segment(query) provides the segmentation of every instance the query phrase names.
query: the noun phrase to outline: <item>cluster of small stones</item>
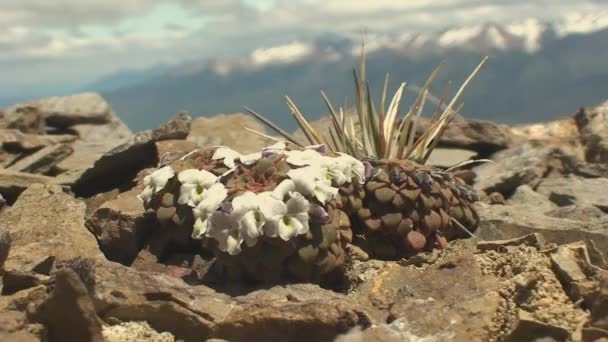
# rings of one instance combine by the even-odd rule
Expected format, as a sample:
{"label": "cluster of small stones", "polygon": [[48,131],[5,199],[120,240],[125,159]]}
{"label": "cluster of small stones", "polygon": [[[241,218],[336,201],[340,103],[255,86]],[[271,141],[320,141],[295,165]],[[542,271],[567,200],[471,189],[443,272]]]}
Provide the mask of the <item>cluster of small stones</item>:
{"label": "cluster of small stones", "polygon": [[335,178],[321,179],[325,186],[332,186],[322,201],[312,193],[302,193],[310,204],[308,230],[289,239],[261,234],[254,244],[244,244],[238,253],[227,253],[217,240],[208,236],[202,237],[202,246],[217,256],[213,267],[220,279],[244,279],[265,282],[276,282],[280,280],[292,280],[308,282],[323,282],[342,277],[347,261],[345,247],[350,243],[357,245],[374,257],[382,259],[391,259],[410,256],[422,251],[445,247],[449,240],[466,237],[465,229],[453,226],[452,218],[473,232],[478,223],[478,216],[469,204],[477,200],[476,194],[461,181],[440,170],[408,161],[358,161],[351,157],[326,152],[322,147],[312,147],[302,150],[276,146],[252,159],[250,155],[241,157],[235,151],[218,153],[218,148],[195,151],[169,164],[175,174],[144,205],[156,212],[158,220],[170,229],[181,231],[186,241],[196,225],[192,206],[178,202],[181,184],[177,175],[186,170],[204,170],[214,174],[225,187],[228,195],[217,210],[229,213],[232,209],[232,201],[245,193],[261,194],[275,191],[279,185],[290,179],[290,171],[310,165],[288,162],[290,151],[315,151],[321,159],[345,157],[350,162],[354,161],[359,177],[350,176],[346,181],[336,182]]}
{"label": "cluster of small stones", "polygon": [[500,341],[511,334],[518,317],[519,309],[527,312],[537,321],[545,324],[562,328],[566,331],[575,331],[577,327],[587,316],[585,312],[574,304],[563,291],[562,285],[551,270],[551,264],[549,258],[533,247],[524,246],[507,247],[506,253],[493,251],[475,255],[483,274],[491,274],[501,279],[501,285],[499,291],[502,300],[496,313],[491,331],[492,341]]}
{"label": "cluster of small stones", "polygon": [[[363,190],[365,194],[362,204],[355,213],[360,224],[355,225],[356,233],[359,233],[367,250],[377,257],[384,258],[397,258],[410,256],[421,251],[428,251],[434,248],[445,248],[449,240],[467,237],[466,229],[472,232],[478,226],[479,218],[470,203],[478,200],[477,194],[459,179],[439,170],[407,160],[401,161],[372,161],[374,168],[372,176],[366,183]],[[453,219],[466,228],[456,227]]]}

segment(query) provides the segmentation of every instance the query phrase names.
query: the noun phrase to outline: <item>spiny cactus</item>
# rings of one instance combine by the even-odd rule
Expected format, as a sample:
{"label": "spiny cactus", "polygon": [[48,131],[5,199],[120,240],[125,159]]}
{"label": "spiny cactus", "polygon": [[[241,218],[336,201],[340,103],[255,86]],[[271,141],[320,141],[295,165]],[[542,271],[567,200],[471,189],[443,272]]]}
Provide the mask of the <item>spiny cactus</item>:
{"label": "spiny cactus", "polygon": [[146,207],[155,210],[158,220],[166,225],[168,229],[188,230],[192,239],[201,240],[202,244],[216,255],[215,269],[223,279],[249,279],[266,282],[289,280],[320,282],[341,270],[345,263],[344,245],[353,240],[349,217],[343,210],[340,188],[347,188],[356,183],[359,188],[364,181],[364,167],[361,162],[347,155],[327,154],[320,145],[302,149],[291,149],[280,143],[264,149],[259,153],[243,155],[224,147],[216,148],[211,151],[193,152],[178,161],[157,170],[144,179],[145,187],[140,197]]}
{"label": "spiny cactus", "polygon": [[[384,85],[380,106],[373,103],[369,86],[365,79],[365,53],[362,53],[360,72],[354,71],[356,108],[360,129],[356,131],[353,120],[345,117],[343,107],[336,111],[322,91],[332,122],[327,137],[315,130],[291,99],[287,96],[287,103],[294,117],[310,144],[324,144],[333,152],[349,153],[368,165],[369,178],[364,187],[351,184],[341,187],[339,206],[352,216],[354,232],[358,237],[355,242],[360,244],[374,256],[384,258],[393,258],[406,256],[435,247],[445,247],[448,240],[465,236],[477,228],[478,216],[470,204],[478,199],[474,191],[450,173],[424,165],[447,126],[459,111],[458,102],[464,89],[485,63],[487,57],[477,66],[449,103],[443,107],[443,97],[439,102],[436,113],[442,112],[437,119],[433,118],[429,126],[420,136],[416,137],[416,126],[428,96],[429,87],[441,68],[435,69],[421,89],[417,98],[405,115],[400,117],[401,102],[406,86],[405,82],[399,87],[387,109],[386,107],[388,75]],[[250,114],[294,144],[305,145],[253,110],[247,109]]]}

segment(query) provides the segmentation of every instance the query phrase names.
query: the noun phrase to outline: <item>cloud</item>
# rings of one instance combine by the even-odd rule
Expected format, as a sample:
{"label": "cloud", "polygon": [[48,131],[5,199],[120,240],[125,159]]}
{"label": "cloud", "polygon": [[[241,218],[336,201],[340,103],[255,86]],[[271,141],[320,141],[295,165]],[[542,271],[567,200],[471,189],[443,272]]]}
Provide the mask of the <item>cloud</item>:
{"label": "cloud", "polygon": [[[88,80],[124,68],[132,68],[213,57],[253,54],[258,63],[293,59],[306,54],[308,44],[318,38],[333,35],[358,39],[364,35],[379,44],[384,40],[407,39],[408,33],[435,31],[450,26],[479,24],[488,21],[500,23],[521,20],[527,17],[538,17],[543,20],[550,20],[573,12],[572,0],[410,0],[406,1],[384,0],[148,0],[109,0],[97,1],[75,0],[0,0],[0,48],[3,52],[0,56],[0,89],[16,89],[14,84],[24,85],[28,82]],[[575,11],[596,13],[608,11],[608,3],[603,0],[579,0]]]}

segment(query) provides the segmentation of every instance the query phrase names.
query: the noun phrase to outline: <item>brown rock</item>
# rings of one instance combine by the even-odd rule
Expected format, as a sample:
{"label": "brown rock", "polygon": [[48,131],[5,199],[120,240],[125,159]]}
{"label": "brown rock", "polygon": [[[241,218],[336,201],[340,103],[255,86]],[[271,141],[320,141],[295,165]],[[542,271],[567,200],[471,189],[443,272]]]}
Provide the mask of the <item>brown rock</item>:
{"label": "brown rock", "polygon": [[100,124],[108,122],[110,116],[111,108],[109,104],[98,94],[94,93],[82,93],[73,95],[60,97],[53,97],[31,101],[26,104],[20,104],[15,106],[21,106],[25,105],[37,108],[45,118],[48,125],[58,127],[68,127],[76,124],[91,123]]}
{"label": "brown rock", "polygon": [[0,169],[0,193],[2,193],[8,203],[14,202],[21,192],[34,183],[47,184],[51,184],[56,183],[54,179],[50,177],[21,172],[13,171],[4,169]]}
{"label": "brown rock", "polygon": [[382,325],[365,333],[364,340],[377,341],[385,341],[378,336],[383,336],[388,341],[413,340],[417,337],[421,339],[434,337],[438,340],[460,341],[487,340],[488,330],[498,306],[500,297],[497,292],[499,283],[495,277],[482,274],[470,250],[455,254],[428,267],[422,272],[414,265],[405,267],[393,262],[386,262],[370,276],[368,281],[357,287],[350,296],[355,301],[362,304],[377,322],[391,322],[390,326]]}
{"label": "brown rock", "polygon": [[263,126],[250,116],[239,113],[235,114],[224,114],[216,115],[212,118],[199,117],[193,120],[191,131],[187,139],[201,146],[212,146],[221,145],[229,147],[241,153],[252,153],[261,150],[261,148],[272,144],[273,142],[245,129],[247,128],[252,129],[262,133],[266,132]]}
{"label": "brown rock", "polygon": [[202,147],[192,141],[186,140],[165,140],[154,143],[156,147],[157,153],[157,158],[161,165],[167,165],[172,162],[180,158],[186,154]]}
{"label": "brown rock", "polygon": [[576,113],[574,117],[580,133],[582,142],[585,146],[585,154],[587,162],[608,162],[608,102],[605,102],[594,108],[581,109]]}
{"label": "brown rock", "polygon": [[77,139],[77,136],[69,134],[59,134],[55,135],[39,134],[28,134],[15,129],[0,129],[0,145],[2,145],[4,149],[18,153],[23,152],[31,152],[50,145],[73,142]]}
{"label": "brown rock", "polygon": [[43,114],[34,106],[22,105],[15,105],[8,109],[4,112],[0,112],[0,128],[5,128],[14,129],[26,133],[41,134],[45,133],[45,123]]}
{"label": "brown rock", "polygon": [[0,231],[9,231],[12,242],[9,257],[5,264],[5,268],[16,269],[22,269],[27,265],[48,256],[54,256],[59,260],[65,260],[79,256],[95,258],[103,258],[94,237],[84,226],[85,204],[64,193],[59,186],[51,185],[34,184],[24,191],[12,207],[2,213],[2,220],[0,220]]}
{"label": "brown rock", "polygon": [[446,147],[456,147],[474,151],[481,155],[486,156],[499,150],[504,149],[514,144],[514,139],[510,127],[504,125],[500,125],[492,121],[472,120],[462,120],[464,121],[450,123],[441,138],[440,145]]}
{"label": "brown rock", "polygon": [[154,216],[144,216],[145,210],[141,202],[137,197],[143,188],[140,186],[121,194],[116,198],[104,203],[98,208],[94,212],[87,220],[86,225],[96,237],[103,252],[109,260],[120,262],[124,264],[130,264],[139,252],[147,235],[157,224]]}
{"label": "brown rock", "polygon": [[7,169],[21,172],[25,172],[41,174],[46,174],[57,164],[70,155],[73,151],[71,146],[63,144],[58,144],[56,145],[48,146],[24,158],[19,160]]}
{"label": "brown rock", "polygon": [[356,326],[366,327],[370,325],[369,317],[355,304],[348,300],[345,296],[322,289],[315,285],[301,284],[256,291],[244,296],[235,298],[238,306],[229,313],[225,320],[218,324],[214,336],[231,341],[331,341],[338,335]]}
{"label": "brown rock", "polygon": [[94,305],[90,297],[87,289],[76,273],[68,269],[62,269],[55,273],[55,286],[53,291],[50,295],[44,308],[44,320],[48,328],[49,335],[52,340],[61,341],[83,341],[102,342],[103,338],[101,332],[101,322],[96,313]]}

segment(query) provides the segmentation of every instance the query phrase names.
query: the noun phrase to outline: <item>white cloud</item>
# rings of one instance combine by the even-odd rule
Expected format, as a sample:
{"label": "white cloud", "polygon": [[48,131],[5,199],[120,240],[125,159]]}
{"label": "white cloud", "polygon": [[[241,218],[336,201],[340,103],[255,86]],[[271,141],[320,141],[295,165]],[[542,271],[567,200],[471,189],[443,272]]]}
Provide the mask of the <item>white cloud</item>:
{"label": "white cloud", "polygon": [[[252,0],[52,0],[0,0],[0,50],[0,72],[3,76],[0,89],[12,89],[17,82],[42,82],[87,80],[123,68],[141,67],[161,62],[174,62],[255,52],[250,56],[258,63],[283,62],[301,58],[310,53],[309,41],[331,33],[358,39],[365,33],[369,48],[413,40],[418,44],[423,44],[429,32],[456,25],[476,26],[488,21],[499,23],[520,21],[524,18],[554,19],[575,11],[596,14],[608,10],[608,1],[579,0],[573,9],[572,0],[403,0],[264,0],[261,5]],[[577,18],[571,14],[561,23],[560,32],[574,32],[587,29],[593,25],[607,25],[608,15],[597,18]],[[445,36],[444,41],[454,43],[455,37]]]}
{"label": "white cloud", "polygon": [[314,52],[314,47],[310,44],[294,41],[294,42],[284,45],[277,46],[269,48],[260,48],[253,51],[251,57],[253,64],[259,66],[267,64],[280,64],[291,63],[300,60],[309,56]]}

